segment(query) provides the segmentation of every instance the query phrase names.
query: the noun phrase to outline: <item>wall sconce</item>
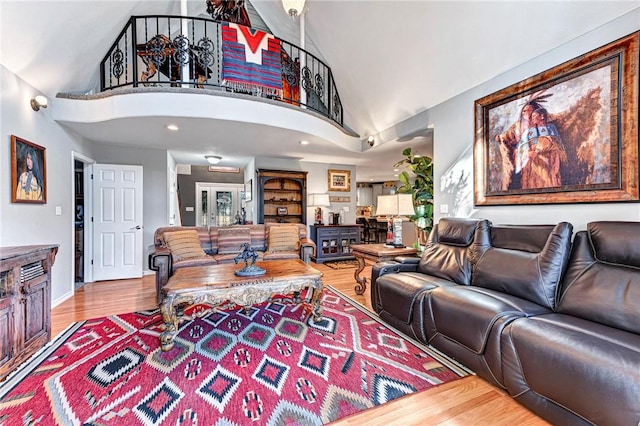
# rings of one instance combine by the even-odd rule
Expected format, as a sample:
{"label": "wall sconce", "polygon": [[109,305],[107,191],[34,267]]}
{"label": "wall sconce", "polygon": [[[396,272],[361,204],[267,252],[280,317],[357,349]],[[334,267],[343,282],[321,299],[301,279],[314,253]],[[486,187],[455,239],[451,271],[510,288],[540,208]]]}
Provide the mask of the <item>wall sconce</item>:
{"label": "wall sconce", "polygon": [[32,108],[35,111],[39,111],[41,107],[42,108],[47,108],[48,104],[48,100],[45,96],[39,95],[32,99],[31,98],[30,104]]}
{"label": "wall sconce", "polygon": [[294,18],[302,13],[306,0],[281,0],[285,11],[293,18]]}
{"label": "wall sconce", "polygon": [[367,138],[367,142],[370,147],[373,147],[375,143],[375,137],[372,135]]}
{"label": "wall sconce", "polygon": [[222,157],[218,156],[210,155],[206,155],[204,156],[208,163],[214,165],[214,164],[218,164],[222,159]]}

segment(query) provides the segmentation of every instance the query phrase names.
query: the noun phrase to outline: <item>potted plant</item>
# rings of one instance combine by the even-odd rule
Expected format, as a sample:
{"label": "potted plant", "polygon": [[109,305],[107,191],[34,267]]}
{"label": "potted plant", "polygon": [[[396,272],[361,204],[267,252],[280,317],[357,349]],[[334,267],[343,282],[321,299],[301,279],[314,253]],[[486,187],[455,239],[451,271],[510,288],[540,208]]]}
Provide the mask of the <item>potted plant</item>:
{"label": "potted plant", "polygon": [[418,229],[418,240],[416,244],[418,249],[425,243],[428,235],[431,231],[433,224],[433,163],[430,157],[418,155],[414,155],[411,148],[405,148],[402,153],[405,158],[395,163],[394,167],[398,168],[403,167],[408,168],[411,174],[405,170],[400,173],[398,178],[403,185],[396,190],[400,193],[408,193],[412,194],[415,211],[415,215],[411,216],[410,220],[415,223]]}

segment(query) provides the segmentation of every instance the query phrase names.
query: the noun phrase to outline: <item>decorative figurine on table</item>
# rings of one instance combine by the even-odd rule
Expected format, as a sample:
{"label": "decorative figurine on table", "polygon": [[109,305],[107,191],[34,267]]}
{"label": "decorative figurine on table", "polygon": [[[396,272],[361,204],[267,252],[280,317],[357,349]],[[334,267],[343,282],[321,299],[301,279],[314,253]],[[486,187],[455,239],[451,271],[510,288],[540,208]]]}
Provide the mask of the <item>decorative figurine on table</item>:
{"label": "decorative figurine on table", "polygon": [[258,276],[262,275],[266,273],[265,269],[255,265],[258,255],[251,247],[249,243],[243,243],[241,246],[242,252],[237,255],[234,259],[234,263],[238,264],[241,259],[245,262],[245,267],[241,269],[234,272],[235,275],[240,276]]}

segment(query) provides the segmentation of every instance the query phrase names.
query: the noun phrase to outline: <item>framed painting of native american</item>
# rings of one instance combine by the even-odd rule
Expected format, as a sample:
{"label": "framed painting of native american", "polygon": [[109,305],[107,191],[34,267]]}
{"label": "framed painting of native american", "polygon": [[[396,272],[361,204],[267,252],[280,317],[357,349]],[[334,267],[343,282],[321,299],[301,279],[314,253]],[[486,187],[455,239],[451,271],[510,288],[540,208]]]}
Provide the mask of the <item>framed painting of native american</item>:
{"label": "framed painting of native american", "polygon": [[11,185],[12,203],[22,203],[45,204],[47,191],[46,182],[46,171],[45,148],[13,135],[11,137]]}
{"label": "framed painting of native american", "polygon": [[639,57],[640,31],[630,35],[476,101],[475,107],[474,178],[474,205],[497,205],[639,201],[638,137]]}

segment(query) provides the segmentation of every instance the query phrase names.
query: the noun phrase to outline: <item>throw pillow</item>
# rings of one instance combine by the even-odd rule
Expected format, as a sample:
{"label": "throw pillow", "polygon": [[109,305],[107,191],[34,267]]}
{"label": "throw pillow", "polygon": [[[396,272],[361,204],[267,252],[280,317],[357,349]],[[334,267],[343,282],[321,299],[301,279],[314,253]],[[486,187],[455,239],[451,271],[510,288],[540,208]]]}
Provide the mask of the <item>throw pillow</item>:
{"label": "throw pillow", "polygon": [[242,250],[241,246],[243,243],[247,243],[251,244],[250,231],[248,227],[244,228],[234,227],[224,228],[218,228],[218,254],[229,254],[240,253]]}
{"label": "throw pillow", "polygon": [[163,237],[166,245],[171,251],[172,258],[174,262],[186,259],[205,257],[206,254],[202,248],[197,231],[193,230],[186,230],[182,231],[166,232]]}
{"label": "throw pillow", "polygon": [[269,227],[269,232],[267,244],[267,251],[271,252],[292,251],[297,251],[299,248],[299,230],[297,225],[274,225]]}

